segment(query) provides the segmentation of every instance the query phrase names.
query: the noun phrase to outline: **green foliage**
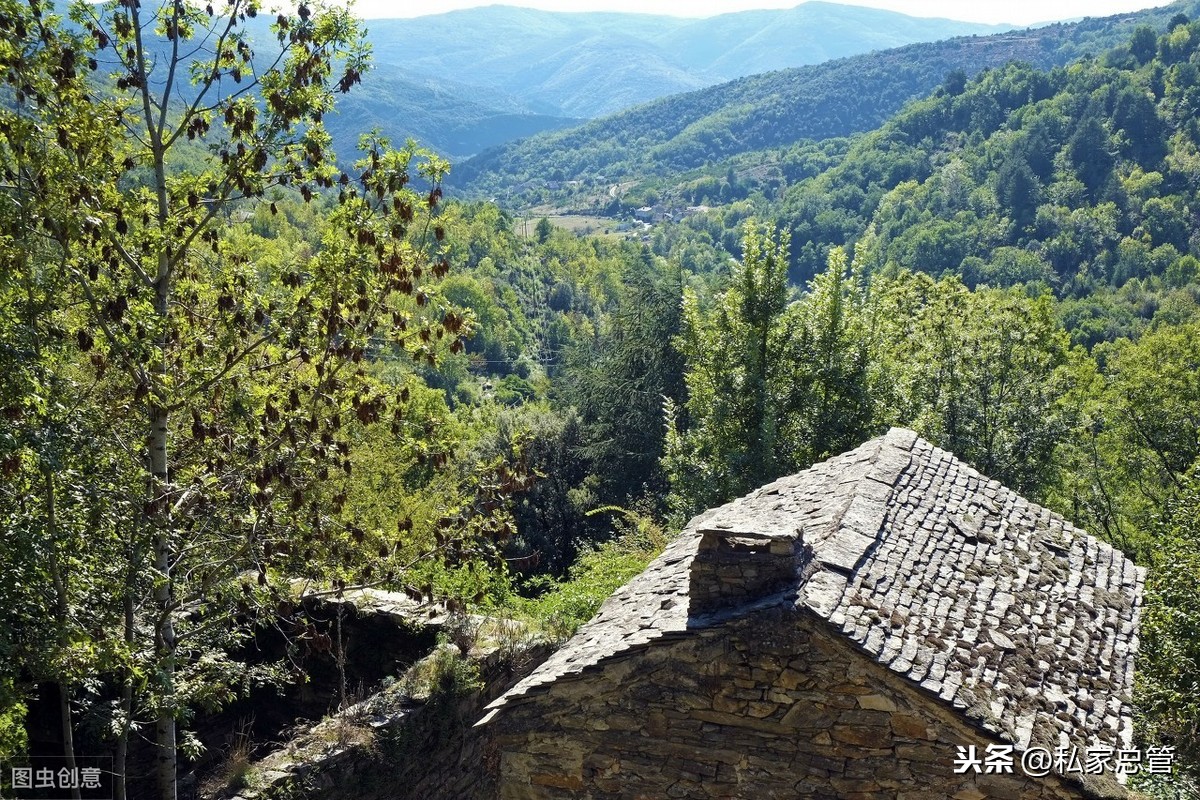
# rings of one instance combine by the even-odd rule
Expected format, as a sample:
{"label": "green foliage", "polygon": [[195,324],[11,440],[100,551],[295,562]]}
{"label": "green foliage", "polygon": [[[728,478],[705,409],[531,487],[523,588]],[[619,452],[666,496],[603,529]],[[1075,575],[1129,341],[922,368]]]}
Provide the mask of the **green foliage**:
{"label": "green foliage", "polygon": [[1074,470],[1082,479],[1073,492],[1074,515],[1128,551],[1147,557],[1157,551],[1151,531],[1169,503],[1183,491],[1189,471],[1200,455],[1200,387],[1195,366],[1200,362],[1196,321],[1177,326],[1163,326],[1135,340],[1123,339],[1096,350],[1100,365],[1090,391],[1092,405],[1087,412],[1081,436],[1076,439]]}
{"label": "green foliage", "polygon": [[606,315],[606,323],[592,340],[580,342],[571,352],[563,378],[564,398],[578,409],[586,426],[587,442],[583,449],[601,483],[598,489],[602,501],[628,503],[640,495],[657,499],[663,496],[666,482],[659,467],[665,436],[662,405],[665,400],[680,402],[684,395],[682,357],[672,342],[681,325],[682,272],[643,250],[639,257],[630,259],[622,276],[622,288],[616,306]]}
{"label": "green foliage", "polygon": [[[1198,208],[1200,204],[1200,75],[1193,63],[1200,27],[1184,21],[1160,38],[1142,28],[1110,55],[1046,73],[1021,64],[947,77],[924,60],[902,75],[889,54],[668,100],[557,139],[575,149],[537,167],[556,182],[582,169],[578,187],[614,209],[650,201],[723,204],[646,232],[643,241],[576,236],[548,219],[518,221],[492,204],[441,205],[437,183],[446,165],[410,145],[398,152],[369,137],[364,160],[343,180],[321,126],[339,76],[353,84],[355,26],[337,11],[291,44],[317,48],[315,73],[267,73],[235,43],[217,66],[226,83],[255,66],[268,100],[260,107],[214,87],[209,109],[188,86],[164,117],[144,108],[138,64],[125,64],[108,94],[84,71],[89,45],[52,26],[0,43],[15,101],[1,110],[0,157],[15,182],[0,189],[0,527],[6,532],[0,600],[0,751],[22,746],[18,725],[33,682],[67,685],[69,706],[126,735],[133,719],[157,717],[162,727],[229,700],[253,674],[229,657],[258,615],[274,614],[285,579],[301,576],[339,588],[362,581],[460,601],[510,598],[512,574],[539,597],[511,601],[557,636],[568,636],[666,544],[654,515],[669,510],[676,521],[858,444],[892,424],[906,425],[1017,490],[1038,498],[1153,565],[1147,623],[1156,644],[1141,689],[1151,741],[1193,738],[1190,578],[1197,480],[1185,478],[1200,456]],[[867,135],[802,143],[792,122],[819,99],[809,132],[845,132],[874,122],[881,79],[899,95],[932,79],[941,86]],[[172,59],[169,32],[217,24],[203,10],[158,8],[161,31],[147,46],[161,64]],[[478,677],[440,650],[422,681],[454,697]],[[544,139],[490,157],[517,168],[550,152]],[[1056,41],[1104,41],[1114,28],[1059,26]],[[119,26],[120,7],[79,9],[81,24]],[[589,174],[599,168],[643,172],[633,187]],[[590,511],[607,502],[641,509],[615,521]],[[141,132],[126,137],[117,116]]]}
{"label": "green foliage", "polygon": [[407,670],[401,680],[407,694],[411,697],[434,702],[445,702],[452,701],[477,691],[482,685],[478,664],[457,647],[443,641],[431,654]]}
{"label": "green foliage", "polygon": [[[406,365],[460,352],[471,323],[434,288],[448,269],[436,216],[446,164],[411,145],[396,152],[378,137],[366,137],[353,182],[335,167],[321,119],[366,68],[358,24],[343,10],[278,16],[259,64],[246,31],[258,9],[236,1],[221,13],[184,3],[76,5],[71,30],[33,6],[4,5],[3,77],[11,100],[0,109],[0,158],[6,178],[0,197],[0,243],[6,263],[0,294],[0,359],[14,366],[0,385],[0,459],[5,476],[0,515],[15,544],[0,583],[13,587],[0,645],[13,660],[0,678],[58,682],[63,688],[63,731],[71,731],[71,693],[108,693],[95,677],[107,677],[121,698],[99,723],[126,742],[135,718],[153,719],[159,794],[174,798],[176,755],[191,745],[175,728],[195,711],[230,701],[248,671],[231,657],[261,613],[275,615],[291,576],[404,584],[413,565],[450,563],[452,569],[494,550],[505,524],[496,513],[509,478],[486,469],[430,489],[449,461],[450,443],[433,435],[439,421]],[[422,519],[382,519],[352,484],[364,477],[435,495]],[[363,443],[392,448],[400,476],[354,475]],[[297,212],[291,206],[321,196],[321,214]],[[363,527],[372,513],[390,528]]]}
{"label": "green foliage", "polygon": [[972,293],[954,277],[935,282],[920,274],[904,273],[874,286],[884,324],[881,358],[890,395],[882,404],[893,421],[911,426],[927,438],[968,461],[980,471],[1025,494],[1037,496],[1056,479],[1053,473],[1056,451],[1074,429],[1075,413],[1063,399],[1070,387],[1068,339],[1054,313],[1053,300],[1044,294],[1032,299],[1021,291],[980,288]]}
{"label": "green foliage", "polygon": [[618,513],[616,537],[599,545],[582,551],[570,570],[566,580],[560,581],[542,579],[531,581],[531,588],[543,591],[536,599],[517,601],[517,611],[537,621],[553,638],[564,639],[573,635],[580,625],[592,618],[610,594],[640,572],[659,554],[669,541],[666,532],[648,516],[615,507],[603,507],[589,513],[596,514]]}
{"label": "green foliage", "polygon": [[668,403],[669,424],[664,463],[673,490],[669,502],[679,521],[698,511],[735,497],[772,479],[859,444],[877,426],[873,384],[877,376],[875,330],[863,273],[849,268],[843,251],[833,250],[827,270],[813,280],[804,296],[792,303],[786,279],[788,234],[781,234],[778,242],[748,223],[743,244],[744,262],[736,268],[728,289],[705,308],[694,294],[684,296],[684,329],[678,344],[687,360],[687,402],[681,409]]}
{"label": "green foliage", "polygon": [[[471,192],[488,195],[532,181],[541,187],[548,164],[568,179],[590,182],[601,174],[610,183],[693,169],[742,153],[873,130],[893,116],[907,102],[943,87],[939,96],[950,101],[959,100],[960,83],[946,81],[949,70],[969,76],[1016,61],[1044,69],[1065,65],[1086,53],[1097,53],[1126,41],[1138,24],[1162,29],[1169,17],[1168,10],[1150,9],[1135,17],[1096,19],[965,39],[946,39],[828,61],[819,65],[787,69],[742,78],[731,83],[667,97],[569,130],[544,133],[485,152],[463,164],[454,180]],[[958,104],[958,114],[982,123],[1000,124],[1003,112],[996,104],[977,95]],[[937,135],[936,126],[914,130],[917,139]],[[823,256],[805,277],[819,271]],[[1010,95],[999,98],[1006,103],[1017,98]]]}
{"label": "green foliage", "polygon": [[686,429],[670,404],[665,460],[672,491],[670,505],[674,514],[686,516],[739,495],[779,474],[782,445],[777,426],[782,410],[790,404],[784,377],[790,366],[786,360],[790,327],[785,316],[789,295],[787,283],[788,233],[761,232],[753,223],[747,223],[743,239],[743,262],[736,267],[728,288],[705,309],[695,293],[685,291],[683,303],[683,331],[677,345],[687,361]]}
{"label": "green foliage", "polygon": [[538,222],[535,228],[535,234],[539,243],[544,244],[549,238],[554,228],[547,217],[542,217]]}
{"label": "green foliage", "polygon": [[27,707],[25,700],[17,691],[11,678],[0,678],[0,757],[10,764],[25,753],[27,745],[26,717]]}
{"label": "green foliage", "polygon": [[588,464],[582,455],[584,436],[582,421],[573,409],[558,411],[544,405],[530,404],[499,412],[486,433],[476,443],[478,457],[485,459],[497,458],[516,469],[530,474],[530,485],[514,503],[512,511],[517,531],[506,547],[506,554],[526,571],[536,568],[561,575],[573,559],[577,548],[594,537],[593,527],[586,518],[586,511],[596,504]]}
{"label": "green foliage", "polygon": [[1139,713],[1138,738],[1147,745],[1169,745],[1175,747],[1185,774],[1194,779],[1200,778],[1196,765],[1200,763],[1200,653],[1200,576],[1200,473],[1195,473],[1185,481],[1179,496],[1168,504],[1162,517],[1154,526],[1154,552],[1147,577],[1145,607],[1142,613],[1136,701]]}

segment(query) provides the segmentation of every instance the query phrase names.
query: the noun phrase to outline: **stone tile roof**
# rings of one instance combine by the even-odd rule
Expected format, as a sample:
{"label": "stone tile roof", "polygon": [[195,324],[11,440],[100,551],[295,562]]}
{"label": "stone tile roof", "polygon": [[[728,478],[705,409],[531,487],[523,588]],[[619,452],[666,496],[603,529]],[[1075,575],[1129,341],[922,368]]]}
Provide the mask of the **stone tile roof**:
{"label": "stone tile roof", "polygon": [[[1130,747],[1130,701],[1144,570],[1054,513],[1029,502],[907,430],[894,428],[885,436],[698,517],[644,572],[613,594],[591,621],[537,670],[490,706],[494,711],[549,684],[665,637],[678,637],[762,606],[789,603],[814,612],[876,660],[954,707],[985,729],[1023,748],[1035,743],[1053,748],[1065,743]],[[703,537],[715,535],[795,538],[798,531],[803,544],[794,582],[788,589],[721,612],[689,616],[690,567]]]}

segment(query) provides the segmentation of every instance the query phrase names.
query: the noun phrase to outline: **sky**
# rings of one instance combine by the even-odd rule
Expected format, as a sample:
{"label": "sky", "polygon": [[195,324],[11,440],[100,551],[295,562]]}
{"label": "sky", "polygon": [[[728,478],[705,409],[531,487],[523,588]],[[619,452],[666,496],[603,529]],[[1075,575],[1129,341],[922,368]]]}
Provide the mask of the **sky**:
{"label": "sky", "polygon": [[[976,0],[968,4],[958,0],[852,0],[849,4],[888,9],[915,16],[942,17],[964,21],[1026,25],[1085,16],[1102,16],[1167,4],[1167,0]],[[789,8],[799,4],[797,0],[505,0],[503,4],[557,11],[613,11],[649,13],[688,17],[703,17],[742,10],[772,8]],[[399,0],[354,0],[357,15],[368,18],[401,18],[440,13],[457,9],[494,4],[497,0]]]}

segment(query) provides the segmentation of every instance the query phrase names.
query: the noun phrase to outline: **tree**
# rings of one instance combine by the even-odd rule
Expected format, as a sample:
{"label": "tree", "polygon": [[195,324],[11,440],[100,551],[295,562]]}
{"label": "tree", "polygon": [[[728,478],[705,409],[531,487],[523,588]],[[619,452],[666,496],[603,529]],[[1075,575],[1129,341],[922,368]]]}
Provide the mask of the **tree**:
{"label": "tree", "polygon": [[1103,191],[1110,177],[1115,161],[1111,148],[1111,140],[1097,112],[1089,109],[1068,141],[1066,150],[1069,159],[1077,175],[1087,189],[1089,199],[1094,203],[1098,203],[1102,198]]}
{"label": "tree", "polygon": [[543,244],[549,239],[553,232],[554,227],[547,217],[543,216],[538,222],[535,227],[535,235],[539,244]]}
{"label": "tree", "polygon": [[683,304],[683,331],[677,343],[687,362],[685,381],[688,394],[684,408],[688,427],[682,429],[675,405],[668,402],[669,426],[664,460],[672,489],[672,510],[683,516],[730,499],[776,476],[781,454],[778,446],[780,413],[786,402],[777,395],[785,368],[788,331],[784,318],[789,296],[787,281],[789,234],[761,231],[752,220],[745,224],[742,242],[743,261],[735,267],[730,286],[704,309],[695,293],[685,290]]}
{"label": "tree", "polygon": [[[1164,326],[1149,332],[1137,340],[1122,339],[1098,349],[1097,358],[1103,362],[1101,398],[1102,407],[1095,416],[1093,436],[1097,453],[1087,473],[1095,494],[1103,492],[1116,498],[1101,515],[1101,527],[1148,532],[1164,508],[1186,488],[1190,470],[1200,457],[1200,379],[1196,370],[1200,360],[1200,325],[1193,323],[1176,326]],[[1136,540],[1130,544],[1144,550],[1153,544]]]}
{"label": "tree", "polygon": [[830,253],[826,270],[813,279],[791,318],[790,371],[785,380],[787,388],[783,393],[788,399],[781,426],[790,469],[799,469],[857,446],[877,430],[877,376],[878,327],[874,318],[875,310],[862,264],[849,265],[843,248],[834,248]]}
{"label": "tree", "polygon": [[[402,356],[433,363],[440,349],[461,350],[466,320],[438,299],[431,286],[449,267],[435,246],[443,230],[428,218],[438,208],[445,165],[413,148],[394,153],[378,138],[367,139],[354,179],[336,169],[321,122],[337,91],[349,91],[365,68],[366,51],[358,26],[345,10],[299,7],[271,23],[272,45],[254,41],[253,0],[233,0],[220,11],[175,0],[151,8],[132,0],[73,8],[74,34],[37,1],[26,6],[5,0],[0,58],[13,103],[0,109],[5,231],[30,258],[13,262],[18,275],[54,278],[53,317],[62,330],[42,329],[72,344],[77,387],[111,420],[107,429],[89,430],[106,459],[92,482],[126,490],[130,501],[119,505],[97,491],[87,501],[128,536],[118,573],[124,614],[117,769],[136,713],[147,713],[154,719],[159,796],[174,798],[178,748],[177,725],[194,705],[221,702],[237,669],[225,654],[254,611],[285,599],[275,579],[344,560],[354,549],[376,548],[381,573],[427,557],[387,534],[367,532],[340,516],[346,500],[336,475],[351,473],[350,451],[359,428],[393,417],[393,435],[405,437],[406,386],[375,379],[368,361]],[[321,242],[286,259],[253,261],[223,244],[221,228],[237,203],[254,203],[273,187],[287,187],[307,200],[336,191]],[[432,552],[450,550],[457,537],[441,535]],[[420,195],[413,188],[414,172],[426,183]]]}
{"label": "tree", "polygon": [[1166,505],[1152,529],[1155,546],[1146,583],[1146,603],[1140,630],[1142,640],[1138,655],[1137,706],[1143,713],[1138,733],[1149,745],[1175,747],[1188,772],[1195,776],[1200,750],[1200,705],[1196,682],[1200,669],[1200,585],[1200,524],[1200,473],[1194,471],[1183,479],[1180,495]]}
{"label": "tree", "polygon": [[1018,290],[978,289],[972,293],[954,276],[937,282],[922,274],[902,273],[873,288],[880,298],[879,318],[889,323],[881,333],[881,358],[893,396],[885,401],[893,422],[907,424],[940,446],[960,456],[982,472],[1025,494],[1037,494],[1054,481],[1052,466],[1057,448],[1064,442],[1074,423],[1071,407],[1061,400],[1069,387],[1068,337],[1056,320],[1052,300],[1044,295],[1032,299]]}
{"label": "tree", "polygon": [[951,97],[955,97],[961,95],[965,90],[968,81],[968,77],[963,69],[954,69],[947,73],[941,88]]}
{"label": "tree", "polygon": [[587,426],[586,454],[601,483],[602,502],[628,504],[640,496],[661,497],[666,487],[659,465],[665,438],[662,407],[664,400],[684,401],[683,358],[673,343],[681,324],[682,273],[643,250],[639,255],[630,257],[622,277],[619,305],[607,316],[607,325],[593,340],[572,349],[564,382],[566,398],[578,408]]}
{"label": "tree", "polygon": [[850,266],[841,247],[831,250],[826,270],[812,279],[806,292],[790,304],[787,282],[776,270],[786,263],[788,236],[782,233],[777,242],[750,223],[746,226],[744,262],[736,268],[729,288],[704,309],[692,293],[684,294],[684,333],[677,339],[686,359],[687,400],[682,409],[668,402],[669,427],[664,463],[672,488],[671,502],[680,515],[718,504],[783,475],[860,444],[880,428],[879,328],[876,302],[870,291],[861,260]]}
{"label": "tree", "polygon": [[556,574],[563,574],[574,560],[579,548],[594,537],[595,522],[587,521],[586,513],[598,504],[591,489],[586,460],[582,455],[584,436],[582,421],[572,408],[558,413],[541,404],[527,403],[501,412],[495,422],[495,427],[478,445],[485,459],[501,458],[515,469],[528,472],[531,477],[529,488],[514,505],[513,514],[517,532],[506,549],[513,562]]}
{"label": "tree", "polygon": [[[0,672],[0,756],[11,761],[21,748],[24,707],[20,684],[27,679],[54,685],[58,697],[59,727],[68,768],[74,766],[73,690],[89,675],[113,666],[112,642],[96,631],[121,626],[120,573],[110,568],[123,554],[115,524],[120,514],[95,512],[97,504],[120,509],[125,488],[93,480],[92,475],[108,474],[111,458],[94,445],[106,422],[80,399],[87,395],[77,383],[71,356],[73,348],[62,327],[64,316],[57,305],[63,276],[28,267],[38,259],[38,244],[26,221],[9,206],[10,196],[0,194],[0,257],[8,267],[0,277],[0,339],[0,529],[5,531],[4,559],[0,560],[0,647],[4,664]],[[86,615],[78,613],[83,604],[90,609]]]}
{"label": "tree", "polygon": [[1138,26],[1132,33],[1129,46],[1130,52],[1137,60],[1139,64],[1146,64],[1156,56],[1158,48],[1158,39],[1152,26],[1142,24]]}

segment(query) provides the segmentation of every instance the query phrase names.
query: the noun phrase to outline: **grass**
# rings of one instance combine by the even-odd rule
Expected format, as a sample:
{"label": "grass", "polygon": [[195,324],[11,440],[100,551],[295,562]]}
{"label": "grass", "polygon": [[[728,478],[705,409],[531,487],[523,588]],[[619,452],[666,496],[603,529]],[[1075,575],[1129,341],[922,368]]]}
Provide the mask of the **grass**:
{"label": "grass", "polygon": [[255,769],[253,758],[253,745],[248,732],[250,725],[246,724],[241,731],[235,734],[221,764],[201,785],[201,796],[208,797],[229,796],[250,785]]}

